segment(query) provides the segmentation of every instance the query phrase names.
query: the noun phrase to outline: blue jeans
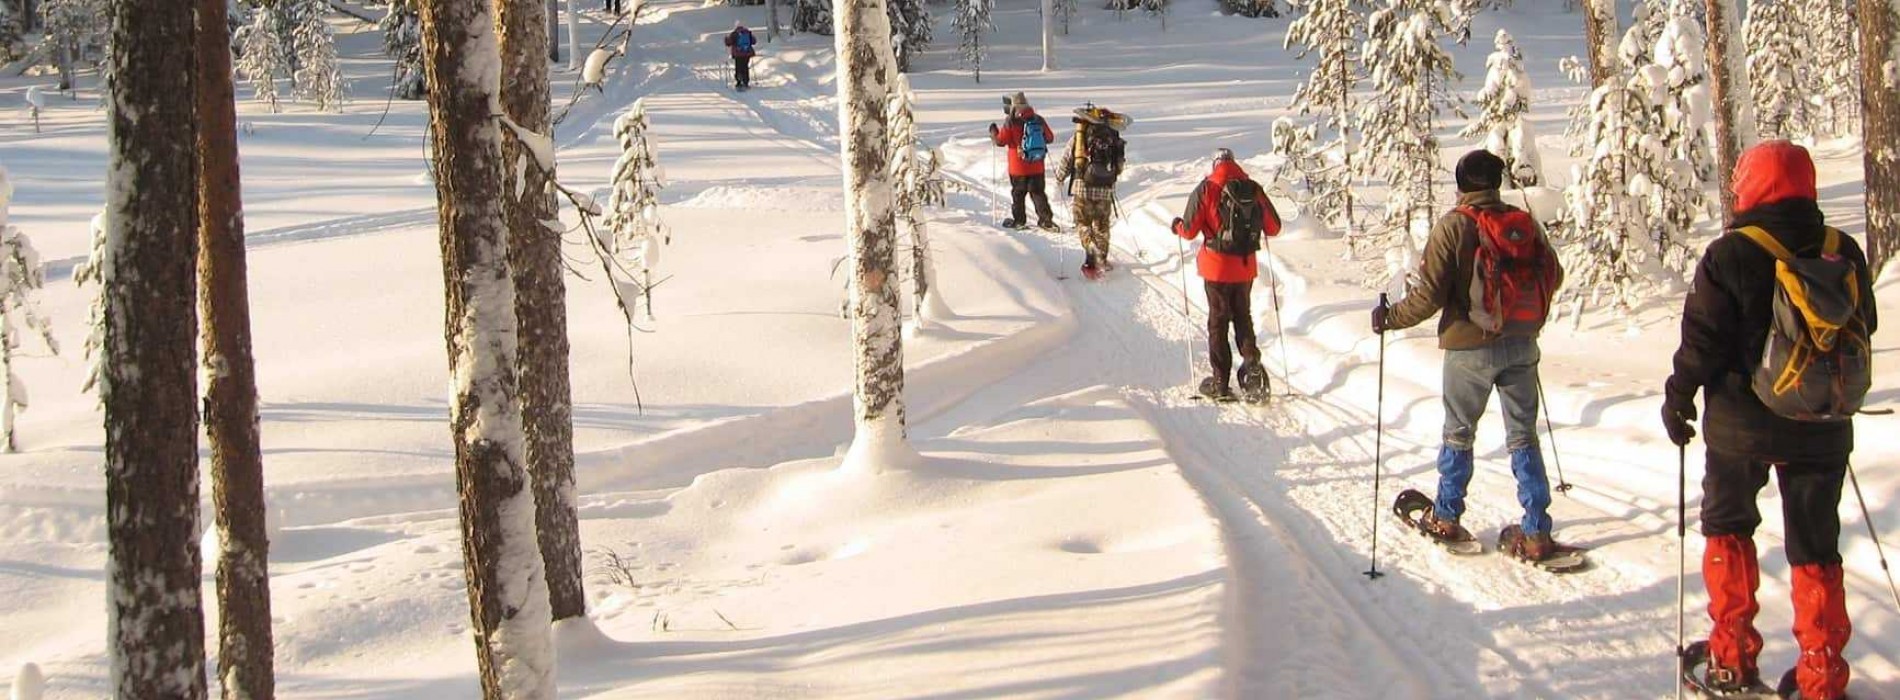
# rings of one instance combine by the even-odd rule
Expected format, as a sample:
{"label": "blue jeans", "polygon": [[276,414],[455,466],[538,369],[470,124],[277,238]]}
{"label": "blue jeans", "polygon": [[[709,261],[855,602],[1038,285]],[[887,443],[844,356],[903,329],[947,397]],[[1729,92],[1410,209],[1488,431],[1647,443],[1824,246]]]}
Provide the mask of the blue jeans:
{"label": "blue jeans", "polygon": [[1443,400],[1445,417],[1442,446],[1438,461],[1440,480],[1435,510],[1438,518],[1454,520],[1463,515],[1465,494],[1474,469],[1473,441],[1476,425],[1487,408],[1492,390],[1496,388],[1502,403],[1513,474],[1517,483],[1519,501],[1526,511],[1521,524],[1526,533],[1550,532],[1551,524],[1547,509],[1550,503],[1549,486],[1534,426],[1539,408],[1538,367],[1541,355],[1534,337],[1508,337],[1476,350],[1446,350],[1443,367]]}

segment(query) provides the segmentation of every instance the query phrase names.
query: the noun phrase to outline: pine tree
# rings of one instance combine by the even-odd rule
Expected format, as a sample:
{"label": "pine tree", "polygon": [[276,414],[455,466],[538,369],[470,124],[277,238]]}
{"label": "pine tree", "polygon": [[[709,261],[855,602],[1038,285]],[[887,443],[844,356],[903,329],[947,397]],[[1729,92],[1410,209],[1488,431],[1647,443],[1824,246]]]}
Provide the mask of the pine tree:
{"label": "pine tree", "polygon": [[932,18],[923,0],[889,0],[887,7],[888,18],[892,28],[892,40],[895,47],[898,69],[903,72],[909,72],[915,58],[923,54],[933,38]]}
{"label": "pine tree", "polygon": [[227,28],[227,0],[197,0],[200,30],[195,48],[198,181],[198,268],[206,387],[203,417],[211,461],[213,513],[219,542],[216,581],[219,604],[219,676],[225,700],[270,700],[275,688],[268,563],[269,556],[255,364],[253,356],[239,168],[231,43]]}
{"label": "pine tree", "polygon": [[1482,136],[1485,148],[1504,159],[1509,174],[1516,185],[1523,187],[1538,186],[1542,181],[1541,158],[1527,118],[1532,97],[1531,87],[1523,65],[1523,55],[1512,38],[1505,30],[1499,30],[1494,40],[1495,51],[1487,59],[1487,75],[1485,84],[1476,99],[1480,111],[1478,116],[1459,136],[1470,139]]}
{"label": "pine tree", "polygon": [[1756,0],[1750,4],[1743,30],[1747,53],[1747,66],[1758,131],[1763,138],[1802,138],[1813,133],[1806,94],[1812,83],[1808,74],[1812,61],[1806,54],[1812,48],[1797,39],[1806,35],[1793,4],[1787,0]]}
{"label": "pine tree", "polygon": [[[1294,167],[1308,166],[1302,172],[1309,185],[1311,210],[1321,219],[1335,224],[1343,221],[1350,235],[1355,227],[1351,133],[1358,117],[1355,90],[1365,77],[1360,52],[1364,19],[1356,7],[1356,0],[1307,0],[1306,13],[1291,23],[1285,42],[1287,49],[1297,48],[1299,59],[1315,55],[1315,67],[1295,93],[1292,106],[1302,115],[1315,115],[1314,130],[1324,129],[1332,138],[1303,149],[1314,156],[1297,162]],[[1337,152],[1336,158],[1324,155]]]}
{"label": "pine tree", "polygon": [[659,260],[659,248],[670,241],[670,231],[660,216],[659,192],[666,186],[663,171],[657,161],[656,151],[648,136],[649,124],[644,99],[637,101],[614,121],[614,134],[622,150],[611,172],[612,187],[604,223],[612,238],[609,246],[628,273],[636,278],[631,284],[635,294],[627,295],[637,301],[645,298],[648,318],[652,317],[651,295]]}
{"label": "pine tree", "polygon": [[568,325],[562,236],[545,222],[559,222],[559,209],[552,183],[556,176],[550,153],[541,153],[529,140],[552,142],[549,71],[546,59],[545,7],[540,0],[503,0],[495,5],[503,75],[502,107],[513,128],[504,131],[503,159],[519,166],[506,168],[508,196],[501,203],[508,230],[508,260],[516,290],[519,382],[528,470],[533,480],[537,538],[546,573],[552,620],[577,618],[585,614],[584,578],[576,504]]}
{"label": "pine tree", "polygon": [[1882,144],[1886,146],[1864,148],[1867,235],[1869,263],[1877,275],[1900,247],[1900,150],[1891,146],[1900,142],[1900,0],[1860,0],[1859,6],[1863,139],[1865,144]]}
{"label": "pine tree", "polygon": [[24,382],[14,370],[13,353],[22,345],[22,336],[31,330],[51,352],[58,354],[59,345],[52,335],[50,322],[38,309],[36,295],[43,286],[44,278],[39,254],[23,231],[10,224],[8,211],[13,191],[6,168],[0,166],[0,380],[5,382],[0,388],[0,437],[4,438],[4,451],[15,452],[15,413],[28,409],[29,399]]}
{"label": "pine tree", "polygon": [[295,95],[311,103],[320,110],[339,111],[347,95],[335,44],[334,32],[323,17],[329,9],[328,0],[278,0],[288,4],[284,14],[287,30],[286,44],[294,62],[293,82]]}
{"label": "pine tree", "polygon": [[955,0],[955,14],[952,26],[960,33],[959,56],[961,62],[970,69],[974,80],[980,84],[982,64],[986,54],[985,32],[994,30],[991,14],[994,0]]}
{"label": "pine tree", "polygon": [[1280,17],[1282,12],[1277,0],[1220,0],[1221,11],[1226,14],[1257,18],[1263,17],[1272,18]]}
{"label": "pine tree", "polygon": [[916,326],[923,327],[948,315],[937,284],[930,248],[924,206],[943,206],[946,199],[946,185],[939,171],[939,157],[935,149],[926,149],[916,134],[912,107],[913,97],[907,81],[900,77],[891,92],[887,110],[891,139],[889,177],[894,191],[898,237],[909,240],[911,247],[910,279],[913,285],[913,307]]}
{"label": "pine tree", "polygon": [[430,86],[430,105],[446,304],[445,323],[451,385],[450,419],[460,505],[464,568],[483,697],[493,700],[542,700],[554,697],[554,666],[548,589],[535,531],[535,506],[523,454],[524,430],[518,403],[515,290],[508,263],[508,237],[500,201],[509,195],[504,186],[501,127],[493,110],[499,102],[501,60],[490,0],[422,0],[423,53]]}
{"label": "pine tree", "polygon": [[235,68],[253,88],[255,100],[264,103],[271,113],[281,112],[278,76],[289,71],[289,57],[279,39],[278,28],[282,23],[277,3],[258,5],[251,12],[249,20],[237,31],[235,40],[239,44]]}
{"label": "pine tree", "polygon": [[1717,169],[1721,184],[1719,189],[1724,213],[1733,210],[1732,174],[1744,146],[1755,141],[1755,127],[1752,106],[1753,101],[1739,26],[1740,18],[1736,0],[1705,0],[1704,26],[1708,52],[1709,88],[1710,99],[1715,111]]}
{"label": "pine tree", "polygon": [[1162,28],[1165,32],[1167,25],[1167,19],[1170,13],[1172,5],[1171,0],[1139,0],[1141,7],[1146,14],[1159,20]]}
{"label": "pine tree", "polygon": [[1645,169],[1639,159],[1651,110],[1638,80],[1620,76],[1594,89],[1587,104],[1586,121],[1571,134],[1575,152],[1584,158],[1576,167],[1577,179],[1566,191],[1566,208],[1553,234],[1562,241],[1557,247],[1566,269],[1566,289],[1581,305],[1584,300],[1607,300],[1611,306],[1624,311],[1634,308],[1637,299],[1636,282],[1642,278],[1642,260],[1646,248],[1639,242],[1648,229],[1648,220],[1639,202],[1644,193],[1633,184],[1636,174]]}
{"label": "pine tree", "polygon": [[60,78],[58,88],[63,91],[73,89],[77,69],[81,63],[90,62],[104,53],[108,45],[109,15],[108,0],[46,0],[40,9],[45,31],[36,52],[40,61],[58,65]]}
{"label": "pine tree", "polygon": [[[383,49],[386,56],[395,59],[395,74],[393,88],[398,98],[410,100],[421,99],[426,92],[420,49],[420,23],[415,4],[416,0],[391,0],[385,15],[379,22],[378,27],[384,32]],[[558,42],[549,42],[551,46],[558,46]]]}
{"label": "pine tree", "polygon": [[1461,78],[1440,41],[1450,35],[1454,27],[1430,0],[1391,0],[1368,18],[1368,37],[1361,59],[1368,68],[1375,95],[1362,108],[1360,122],[1365,134],[1364,172],[1388,183],[1389,193],[1375,248],[1417,248],[1416,243],[1404,237],[1408,234],[1422,242],[1422,229],[1429,224],[1434,204],[1433,181],[1439,166],[1439,144],[1436,132],[1438,114],[1446,109],[1462,116],[1459,99],[1451,87]]}
{"label": "pine tree", "polygon": [[[897,77],[882,0],[843,0],[837,19],[839,113],[842,157],[845,168],[845,218],[851,249],[851,303],[856,375],[854,387],[856,435],[846,462],[861,471],[879,471],[894,467],[909,451],[905,425],[903,350],[896,256],[897,227],[892,184],[889,179],[890,147],[886,110],[892,85]],[[987,25],[987,0],[976,0],[982,3],[981,24]]]}
{"label": "pine tree", "polygon": [[802,32],[815,33],[829,35],[833,29],[833,9],[832,0],[796,0],[791,23],[793,33]]}
{"label": "pine tree", "polygon": [[1069,35],[1072,23],[1079,10],[1078,5],[1078,0],[1054,0],[1054,9],[1063,36]]}
{"label": "pine tree", "polygon": [[199,523],[197,319],[194,304],[197,219],[193,45],[196,40],[193,3],[122,0],[112,3],[107,93],[108,151],[106,261],[102,273],[105,323],[100,388],[104,406],[106,496],[109,696],[201,700],[206,696]]}
{"label": "pine tree", "polygon": [[1810,100],[1815,106],[1814,121],[1816,133],[1834,136],[1842,136],[1857,133],[1860,107],[1858,26],[1848,3],[1855,0],[1813,0],[1797,4],[1799,23],[1806,31],[1807,57],[1811,63]]}
{"label": "pine tree", "polygon": [[20,55],[25,32],[23,28],[25,21],[24,13],[9,3],[0,2],[0,61],[10,62]]}

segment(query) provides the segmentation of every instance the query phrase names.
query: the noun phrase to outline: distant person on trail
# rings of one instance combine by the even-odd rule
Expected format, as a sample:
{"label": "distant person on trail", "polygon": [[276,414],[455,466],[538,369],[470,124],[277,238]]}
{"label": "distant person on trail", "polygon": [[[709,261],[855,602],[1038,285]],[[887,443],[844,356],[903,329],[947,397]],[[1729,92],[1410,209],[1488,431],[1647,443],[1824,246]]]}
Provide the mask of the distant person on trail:
{"label": "distant person on trail", "polygon": [[1460,523],[1474,466],[1473,435],[1495,388],[1502,402],[1511,467],[1524,513],[1519,525],[1507,526],[1498,541],[1504,553],[1526,561],[1539,562],[1566,549],[1553,542],[1549,484],[1535,426],[1539,408],[1539,335],[1563,272],[1537,223],[1524,211],[1503,203],[1499,193],[1506,163],[1488,150],[1475,150],[1462,157],[1454,175],[1460,195],[1458,206],[1436,221],[1405,297],[1393,307],[1375,307],[1371,318],[1374,333],[1413,327],[1438,314],[1438,345],[1444,352],[1442,368],[1444,418],[1442,444],[1437,459],[1439,482],[1432,508],[1415,524],[1427,535],[1447,543],[1476,541]]}
{"label": "distant person on trail", "polygon": [[[1773,470],[1779,482],[1785,531],[1784,544],[1792,578],[1793,630],[1800,652],[1798,664],[1781,679],[1783,697],[1828,700],[1843,698],[1851,674],[1842,654],[1853,630],[1845,608],[1838,508],[1854,442],[1853,416],[1870,381],[1867,344],[1878,323],[1867,257],[1853,239],[1827,226],[1817,202],[1815,165],[1806,150],[1787,141],[1768,141],[1743,153],[1733,175],[1734,211],[1726,233],[1706,247],[1683,307],[1680,344],[1664,390],[1663,423],[1672,442],[1685,447],[1695,435],[1696,393],[1704,394],[1706,451],[1700,524],[1706,543],[1703,567],[1713,627],[1706,642],[1691,647],[1690,654],[1706,653],[1707,670],[1701,681],[1720,691],[1763,690],[1757,660],[1764,641],[1754,625],[1760,569],[1752,536],[1762,520],[1756,500]],[[1808,335],[1825,329],[1827,348]]]}
{"label": "distant person on trail", "polygon": [[605,0],[603,10],[616,15],[623,13],[623,4],[622,0]]}
{"label": "distant person on trail", "polygon": [[750,83],[749,63],[756,54],[756,41],[752,32],[740,22],[735,22],[734,29],[725,37],[724,42],[734,63],[734,73],[735,89],[742,91],[749,89]]}
{"label": "distant person on trail", "polygon": [[1033,109],[1021,91],[1004,99],[1005,123],[1001,128],[993,122],[988,127],[994,146],[1008,149],[1008,172],[1011,185],[1012,206],[1010,218],[1001,223],[1007,228],[1023,228],[1028,225],[1025,208],[1025,196],[1033,199],[1040,229],[1055,230],[1056,226],[1045,188],[1045,162],[1049,145],[1056,138],[1053,129]]}
{"label": "distant person on trail", "polygon": [[1278,236],[1282,221],[1263,188],[1245,173],[1230,150],[1220,147],[1215,151],[1211,173],[1192,192],[1183,215],[1172,220],[1172,232],[1185,239],[1204,238],[1196,266],[1203,279],[1208,308],[1209,358],[1212,374],[1200,383],[1199,394],[1222,402],[1236,397],[1230,387],[1234,348],[1229,346],[1229,327],[1242,359],[1238,380],[1246,399],[1256,402],[1265,400],[1270,386],[1261,361],[1251,311],[1251,287],[1257,275],[1256,251],[1261,247],[1261,236]]}
{"label": "distant person on trail", "polygon": [[1091,105],[1078,111],[1073,120],[1078,126],[1057,166],[1057,182],[1065,186],[1072,200],[1072,213],[1085,255],[1082,273],[1093,280],[1114,267],[1109,260],[1111,226],[1116,204],[1115,184],[1123,169],[1125,144],[1118,132],[1126,119],[1106,109]]}

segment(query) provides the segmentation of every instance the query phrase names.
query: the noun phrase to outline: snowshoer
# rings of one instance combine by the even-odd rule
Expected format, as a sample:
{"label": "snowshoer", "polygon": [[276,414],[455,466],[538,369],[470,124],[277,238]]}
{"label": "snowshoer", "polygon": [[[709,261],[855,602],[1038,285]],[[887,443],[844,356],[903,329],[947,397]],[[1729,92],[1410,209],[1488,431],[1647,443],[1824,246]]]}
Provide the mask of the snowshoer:
{"label": "snowshoer", "polygon": [[1197,261],[1198,272],[1203,279],[1208,308],[1209,361],[1213,372],[1198,387],[1201,394],[1210,398],[1225,399],[1234,396],[1230,384],[1234,348],[1229,346],[1229,330],[1242,358],[1238,379],[1242,390],[1258,400],[1268,394],[1269,386],[1257,343],[1251,311],[1251,288],[1257,273],[1256,253],[1264,236],[1277,236],[1282,222],[1263,188],[1245,174],[1229,149],[1220,148],[1215,151],[1212,172],[1192,192],[1183,215],[1172,220],[1172,229],[1178,236],[1190,240],[1204,235]]}
{"label": "snowshoer", "polygon": [[1076,130],[1057,165],[1057,182],[1065,186],[1072,200],[1072,214],[1085,256],[1082,270],[1085,276],[1094,278],[1113,266],[1109,263],[1110,231],[1116,203],[1115,184],[1123,169],[1125,144],[1119,133],[1119,125],[1126,121],[1107,109],[1091,105],[1076,111]]}
{"label": "snowshoer", "polygon": [[1000,127],[993,122],[988,127],[994,146],[1008,149],[1008,172],[1011,185],[1012,208],[1010,217],[1002,225],[1011,228],[1026,228],[1025,196],[1033,200],[1039,227],[1048,230],[1056,230],[1054,218],[1045,189],[1045,159],[1056,134],[1046,121],[1034,111],[1021,91],[1004,98],[1005,124]]}
{"label": "snowshoer", "polygon": [[734,72],[735,90],[749,90],[750,82],[749,64],[756,54],[756,40],[752,32],[740,22],[735,22],[734,29],[725,37],[724,42],[734,63]]}
{"label": "snowshoer", "polygon": [[1443,432],[1436,466],[1440,476],[1432,510],[1419,521],[1422,531],[1442,541],[1469,541],[1473,536],[1461,524],[1467,488],[1474,471],[1473,434],[1495,388],[1502,402],[1512,471],[1524,512],[1520,524],[1505,528],[1499,543],[1505,553],[1528,561],[1542,561],[1565,550],[1551,539],[1550,488],[1535,427],[1539,406],[1539,334],[1563,271],[1538,226],[1525,212],[1504,203],[1500,196],[1505,162],[1489,151],[1475,150],[1462,157],[1454,171],[1460,195],[1458,207],[1440,218],[1432,228],[1412,289],[1388,311],[1377,307],[1371,316],[1374,333],[1413,327],[1438,314],[1438,345],[1443,351]]}
{"label": "snowshoer", "polygon": [[[1696,393],[1704,394],[1706,455],[1700,523],[1707,544],[1702,564],[1713,626],[1706,643],[1708,667],[1701,681],[1718,693],[1761,686],[1757,658],[1764,641],[1752,622],[1760,607],[1755,595],[1760,573],[1753,535],[1762,519],[1755,499],[1774,470],[1783,507],[1786,554],[1791,571],[1795,637],[1800,650],[1799,662],[1782,682],[1790,697],[1831,700],[1844,697],[1850,673],[1842,654],[1852,632],[1844,601],[1838,508],[1854,437],[1851,409],[1821,421],[1787,417],[1784,389],[1834,392],[1854,383],[1855,367],[1823,349],[1818,365],[1771,378],[1763,389],[1759,372],[1787,338],[1778,327],[1807,321],[1777,320],[1784,304],[1806,310],[1831,305],[1848,318],[1833,339],[1862,352],[1877,323],[1872,281],[1863,251],[1852,238],[1828,227],[1817,202],[1815,165],[1806,150],[1785,140],[1753,146],[1740,158],[1733,177],[1734,211],[1727,232],[1706,248],[1683,308],[1680,344],[1664,390],[1663,423],[1672,442],[1683,447],[1695,436]],[[1833,267],[1832,285],[1810,282],[1793,294],[1777,280],[1780,270],[1798,274],[1805,283],[1810,266]]]}

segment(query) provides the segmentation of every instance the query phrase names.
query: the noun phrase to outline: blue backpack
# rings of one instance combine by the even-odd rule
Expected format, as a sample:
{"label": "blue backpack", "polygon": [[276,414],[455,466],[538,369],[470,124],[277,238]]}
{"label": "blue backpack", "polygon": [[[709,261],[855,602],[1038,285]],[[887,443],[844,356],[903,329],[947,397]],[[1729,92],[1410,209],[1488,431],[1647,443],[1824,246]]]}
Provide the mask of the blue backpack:
{"label": "blue backpack", "polygon": [[743,53],[749,53],[753,50],[754,44],[754,38],[751,32],[747,31],[741,31],[735,43],[736,48]]}
{"label": "blue backpack", "polygon": [[1021,157],[1026,162],[1040,162],[1044,160],[1047,154],[1048,144],[1044,129],[1045,121],[1039,116],[1033,116],[1023,122],[1023,134],[1019,149]]}

